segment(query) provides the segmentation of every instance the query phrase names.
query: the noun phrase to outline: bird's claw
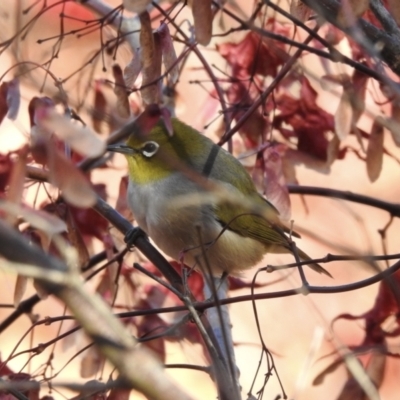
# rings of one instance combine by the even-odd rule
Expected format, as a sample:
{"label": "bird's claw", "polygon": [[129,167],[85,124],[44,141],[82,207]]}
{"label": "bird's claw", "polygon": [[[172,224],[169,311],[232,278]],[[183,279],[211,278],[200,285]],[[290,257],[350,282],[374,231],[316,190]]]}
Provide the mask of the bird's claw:
{"label": "bird's claw", "polygon": [[124,240],[130,251],[132,250],[138,237],[143,237],[147,239],[148,237],[146,233],[139,227],[132,227],[125,235]]}

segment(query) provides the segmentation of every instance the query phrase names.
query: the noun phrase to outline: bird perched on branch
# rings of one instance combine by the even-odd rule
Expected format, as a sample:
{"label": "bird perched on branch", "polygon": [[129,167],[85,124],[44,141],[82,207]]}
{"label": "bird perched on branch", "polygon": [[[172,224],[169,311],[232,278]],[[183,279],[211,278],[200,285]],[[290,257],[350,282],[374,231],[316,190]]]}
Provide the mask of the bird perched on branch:
{"label": "bird perched on branch", "polygon": [[[129,171],[128,201],[140,228],[144,230],[164,253],[177,260],[182,260],[189,266],[194,266],[215,276],[219,276],[223,273],[236,274],[255,265],[267,253],[289,253],[296,252],[301,260],[311,260],[307,254],[292,246],[287,227],[281,222],[277,209],[259,194],[249,174],[237,159],[196,130],[173,117],[172,122],[173,132],[169,132],[162,120],[148,133],[130,135],[126,144],[108,146],[108,150],[121,153],[127,158]],[[312,263],[309,267],[320,273],[330,274],[318,264]]]}

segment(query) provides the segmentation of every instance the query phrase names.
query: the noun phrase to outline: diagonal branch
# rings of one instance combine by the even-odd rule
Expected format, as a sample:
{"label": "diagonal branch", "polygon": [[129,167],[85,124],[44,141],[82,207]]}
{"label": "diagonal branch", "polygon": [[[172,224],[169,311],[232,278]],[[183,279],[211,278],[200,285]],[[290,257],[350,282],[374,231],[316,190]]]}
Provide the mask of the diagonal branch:
{"label": "diagonal branch", "polygon": [[[161,364],[154,355],[144,348],[138,346],[136,341],[125,328],[118,318],[114,317],[109,308],[99,296],[88,293],[79,277],[69,270],[64,262],[43,252],[38,246],[31,244],[18,232],[0,220],[0,254],[13,265],[20,266],[19,272],[25,271],[29,275],[31,270],[33,276],[42,276],[39,280],[42,287],[48,292],[54,295],[65,303],[88,334],[107,358],[118,370],[130,387],[135,387],[149,398],[154,399],[175,399],[190,400],[191,398],[180,389],[165,372]],[[22,264],[27,266],[25,270],[20,268]]]}
{"label": "diagonal branch", "polygon": [[319,15],[335,26],[342,30],[362,46],[365,47],[365,43],[360,43],[358,32],[359,29],[371,45],[381,44],[382,48],[380,54],[383,60],[396,74],[400,75],[400,32],[398,28],[395,28],[393,23],[388,16],[389,13],[383,13],[381,5],[378,4],[379,0],[372,1],[371,8],[378,18],[384,25],[385,30],[379,28],[367,21],[361,18],[357,20],[358,25],[357,33],[353,27],[344,27],[340,25],[337,18],[340,8],[340,3],[335,0],[302,0],[302,2],[315,11]]}

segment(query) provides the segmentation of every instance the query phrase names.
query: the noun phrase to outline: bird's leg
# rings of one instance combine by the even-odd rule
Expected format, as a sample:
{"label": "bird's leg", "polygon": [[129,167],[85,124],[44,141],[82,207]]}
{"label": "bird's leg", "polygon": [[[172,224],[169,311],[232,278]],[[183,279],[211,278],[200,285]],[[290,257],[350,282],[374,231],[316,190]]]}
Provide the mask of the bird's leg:
{"label": "bird's leg", "polygon": [[132,250],[138,237],[143,237],[148,238],[147,234],[139,227],[132,227],[125,235],[124,240],[129,250]]}
{"label": "bird's leg", "polygon": [[228,306],[219,304],[219,300],[227,298],[228,286],[227,274],[223,273],[222,277],[209,276],[204,278],[204,287],[203,291],[205,299],[213,300],[216,302],[216,306],[207,310],[207,317],[211,325],[226,364],[239,388],[238,378],[240,374],[240,372],[236,365],[233,345],[233,341],[231,329],[232,327],[229,314]]}
{"label": "bird's leg", "polygon": [[[204,277],[205,282],[204,284],[205,286],[203,292],[205,301],[213,301],[215,297],[214,296],[214,292],[215,292],[218,298],[218,299],[222,299],[226,298],[228,281],[228,274],[224,271],[220,278],[213,276],[212,278],[212,282],[206,282],[206,278]],[[211,291],[209,285],[211,284],[215,285],[214,286],[214,291]],[[210,291],[209,297],[206,297],[206,292]],[[226,285],[226,288],[223,286]],[[208,286],[207,288],[206,290],[206,286]]]}

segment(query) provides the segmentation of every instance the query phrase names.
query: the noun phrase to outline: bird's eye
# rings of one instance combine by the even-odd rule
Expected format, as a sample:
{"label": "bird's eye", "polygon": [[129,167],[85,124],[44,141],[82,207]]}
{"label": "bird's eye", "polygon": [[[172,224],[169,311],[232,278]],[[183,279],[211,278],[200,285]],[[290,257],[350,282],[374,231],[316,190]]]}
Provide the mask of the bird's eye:
{"label": "bird's eye", "polygon": [[151,141],[147,142],[146,142],[141,149],[141,153],[146,157],[149,158],[153,156],[157,151],[159,147],[158,143]]}

